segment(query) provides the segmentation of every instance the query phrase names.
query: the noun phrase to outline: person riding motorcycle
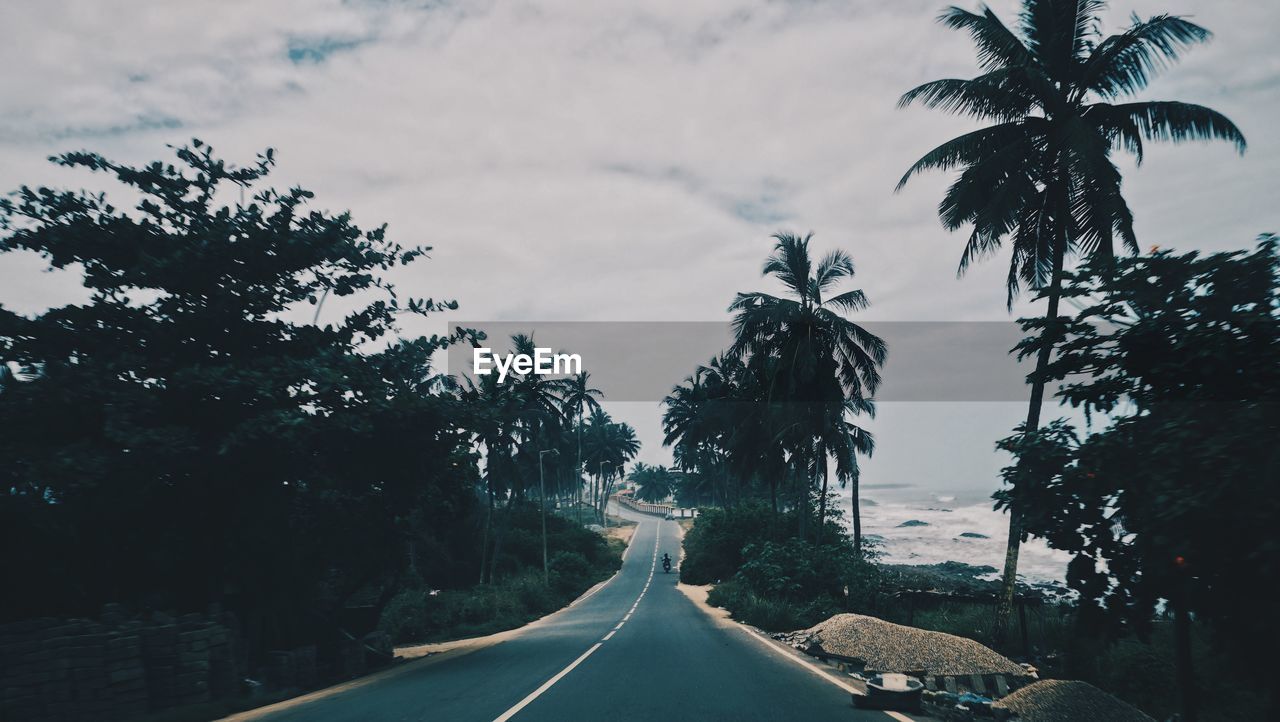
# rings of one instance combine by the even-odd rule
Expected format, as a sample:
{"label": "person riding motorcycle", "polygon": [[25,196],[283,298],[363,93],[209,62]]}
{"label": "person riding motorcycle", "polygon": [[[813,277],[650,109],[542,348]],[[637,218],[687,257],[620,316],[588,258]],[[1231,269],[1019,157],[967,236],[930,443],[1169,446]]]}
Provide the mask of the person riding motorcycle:
{"label": "person riding motorcycle", "polygon": [[665,572],[670,572],[672,564],[669,554],[664,553],[662,557],[662,565]]}

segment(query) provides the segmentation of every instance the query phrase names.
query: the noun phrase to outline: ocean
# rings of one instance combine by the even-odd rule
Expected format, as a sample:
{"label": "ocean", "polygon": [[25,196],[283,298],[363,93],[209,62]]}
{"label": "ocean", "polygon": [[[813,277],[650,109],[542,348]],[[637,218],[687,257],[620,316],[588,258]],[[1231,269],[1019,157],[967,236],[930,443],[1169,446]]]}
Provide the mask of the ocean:
{"label": "ocean", "polygon": [[[886,563],[923,565],[951,561],[992,566],[998,570],[1003,567],[1008,527],[1008,515],[994,510],[990,497],[977,492],[959,493],[941,493],[910,484],[863,484],[860,490],[863,534],[880,540],[881,560]],[[1022,546],[1019,561],[1019,577],[1030,583],[1064,581],[1070,554],[1049,548],[1042,540],[1032,538]],[[849,497],[845,490],[842,506],[847,516]]]}

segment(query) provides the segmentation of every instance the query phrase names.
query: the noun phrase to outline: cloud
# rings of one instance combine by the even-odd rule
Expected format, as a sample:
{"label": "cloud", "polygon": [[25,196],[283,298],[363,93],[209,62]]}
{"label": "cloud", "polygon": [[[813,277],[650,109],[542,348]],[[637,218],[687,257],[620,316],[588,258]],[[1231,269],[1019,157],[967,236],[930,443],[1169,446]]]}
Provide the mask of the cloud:
{"label": "cloud", "polygon": [[[770,287],[758,275],[775,230],[814,231],[819,252],[838,246],[852,253],[876,320],[1004,320],[1004,255],[954,279],[963,236],[942,231],[934,214],[947,178],[926,175],[895,196],[891,189],[908,165],[934,145],[973,127],[967,120],[894,106],[901,92],[928,79],[975,74],[969,39],[933,22],[944,1],[666,0],[638,4],[573,0],[470,2],[320,1],[171,3],[54,1],[6,5],[0,28],[0,62],[12,70],[0,79],[0,187],[37,182],[77,186],[91,181],[43,163],[49,153],[87,147],[136,163],[160,157],[166,144],[201,136],[232,160],[248,161],[266,145],[279,149],[278,185],[301,184],[318,192],[317,202],[371,226],[387,221],[395,238],[435,246],[431,258],[397,274],[402,292],[461,301],[461,317],[500,320],[722,320],[735,291]],[[1272,127],[1280,105],[1280,63],[1270,31],[1280,20],[1280,5],[1226,0],[1198,7],[1195,19],[1217,32],[1217,40],[1156,81],[1147,96],[1207,103],[1236,120],[1250,138],[1250,151],[1242,160],[1223,146],[1151,148],[1143,169],[1126,169],[1126,188],[1143,246],[1215,249],[1247,246],[1258,232],[1280,228],[1272,196],[1280,142]],[[33,285],[27,268],[0,258],[0,303],[34,308],[74,297],[74,279],[47,277]],[[1115,2],[1108,27],[1127,25],[1128,14],[1189,11],[1189,0]],[[1013,3],[1003,0],[995,9],[1011,20]]]}

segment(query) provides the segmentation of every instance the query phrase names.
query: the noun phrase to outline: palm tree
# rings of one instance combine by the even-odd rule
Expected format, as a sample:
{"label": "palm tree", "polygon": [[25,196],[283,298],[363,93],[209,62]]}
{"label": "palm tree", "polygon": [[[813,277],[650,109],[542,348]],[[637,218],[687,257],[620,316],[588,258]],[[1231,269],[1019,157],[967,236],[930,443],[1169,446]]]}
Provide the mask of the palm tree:
{"label": "palm tree", "polygon": [[613,422],[607,413],[597,407],[590,415],[584,436],[584,450],[589,470],[596,476],[597,482],[594,498],[598,523],[604,523],[607,500],[611,492],[612,485],[628,463],[637,455],[640,445],[633,428],[629,424]]}
{"label": "palm tree", "polygon": [[[973,226],[959,263],[960,275],[974,262],[994,253],[1009,238],[1013,254],[1006,283],[1009,308],[1022,285],[1047,290],[1046,323],[1037,355],[1025,428],[1029,434],[1037,430],[1044,391],[1042,376],[1055,342],[1061,279],[1066,255],[1113,257],[1116,236],[1127,251],[1136,250],[1131,213],[1121,193],[1121,174],[1111,160],[1112,150],[1125,150],[1141,162],[1146,141],[1226,140],[1243,153],[1246,139],[1230,120],[1208,107],[1173,101],[1116,102],[1143,90],[1153,76],[1176,60],[1191,45],[1206,41],[1211,33],[1179,16],[1161,15],[1135,22],[1121,33],[1103,37],[1099,17],[1106,4],[1100,0],[1023,0],[1018,26],[1011,30],[986,6],[978,14],[952,6],[938,17],[945,26],[968,32],[975,42],[981,74],[971,79],[944,79],[925,83],[902,96],[899,106],[917,103],[993,123],[942,144],[918,160],[899,181],[898,189],[920,171],[961,169],[939,206],[939,217],[948,231]],[[1011,513],[1002,598],[997,610],[995,635],[1002,638],[1012,604],[1021,532],[1020,516]]]}
{"label": "palm tree", "polygon": [[489,543],[497,498],[508,495],[513,487],[512,482],[516,473],[514,455],[520,439],[517,425],[518,407],[510,386],[498,383],[496,375],[490,374],[480,378],[478,383],[464,376],[465,385],[460,394],[461,399],[468,404],[471,410],[468,426],[476,441],[485,447],[484,494],[486,498],[486,514],[481,538],[479,583],[484,583],[487,577],[492,580],[493,568],[490,563],[496,556],[496,545],[493,556],[488,555]]}
{"label": "palm tree", "polygon": [[[723,425],[715,407],[715,381],[708,382],[709,368],[702,366],[662,400],[665,407],[663,418],[664,446],[673,446],[673,458],[678,469],[697,474],[710,482],[712,498],[714,504],[718,488],[714,480],[718,474],[712,470],[721,462],[726,451],[723,441],[725,435]],[[720,492],[721,504],[726,503],[724,494]]]}
{"label": "palm tree", "polygon": [[637,485],[636,496],[640,500],[652,502],[660,502],[671,496],[674,489],[675,478],[669,469],[662,465],[652,466],[639,461],[628,476],[628,480]]}
{"label": "palm tree", "polygon": [[[564,420],[562,395],[567,387],[566,380],[533,373],[527,373],[507,382],[512,388],[511,392],[516,400],[517,414],[522,431],[521,440],[517,455],[521,462],[517,479],[522,482],[516,489],[516,498],[522,498],[526,488],[525,479],[534,479],[537,473],[539,450],[553,447],[557,433]],[[532,335],[516,334],[511,337],[514,353],[532,356],[537,348]]]}
{"label": "palm tree", "polygon": [[[743,485],[754,475],[765,474],[776,469],[769,461],[782,455],[771,434],[770,418],[760,385],[752,383],[754,378],[739,357],[722,353],[700,367],[664,399],[664,446],[671,446],[677,468],[697,476],[699,482],[709,485],[713,504],[717,500],[726,508],[732,508],[735,495],[741,497]],[[776,476],[769,476],[772,491],[776,485]],[[737,484],[731,484],[730,474],[736,474]],[[774,493],[774,511],[778,507]]]}
{"label": "palm tree", "polygon": [[[850,290],[830,295],[842,281],[855,277],[853,260],[841,250],[831,252],[815,265],[808,250],[812,234],[802,238],[788,234],[777,234],[774,251],[763,266],[763,275],[773,277],[783,284],[791,297],[782,298],[761,292],[738,294],[728,310],[736,313],[733,323],[736,338],[729,352],[747,360],[749,366],[764,370],[764,399],[766,403],[785,402],[777,438],[792,449],[792,458],[799,474],[806,480],[798,500],[801,535],[808,516],[809,495],[817,480],[826,478],[827,453],[842,447],[830,434],[856,429],[856,441],[847,442],[869,453],[871,435],[855,426],[836,424],[831,411],[836,408],[842,421],[847,413],[874,415],[872,397],[881,383],[880,370],[888,355],[884,341],[843,315],[865,309],[869,304],[863,290]],[[854,481],[852,503],[857,551],[861,551],[856,465],[837,464],[841,483]],[[825,524],[825,492],[820,502],[819,531]]]}
{"label": "palm tree", "polygon": [[577,449],[574,476],[576,484],[575,505],[578,523],[581,523],[582,459],[582,433],[584,412],[588,409],[595,410],[601,408],[595,397],[602,396],[602,392],[590,386],[590,374],[585,370],[566,379],[562,400],[563,412],[566,417],[576,417],[575,432]]}

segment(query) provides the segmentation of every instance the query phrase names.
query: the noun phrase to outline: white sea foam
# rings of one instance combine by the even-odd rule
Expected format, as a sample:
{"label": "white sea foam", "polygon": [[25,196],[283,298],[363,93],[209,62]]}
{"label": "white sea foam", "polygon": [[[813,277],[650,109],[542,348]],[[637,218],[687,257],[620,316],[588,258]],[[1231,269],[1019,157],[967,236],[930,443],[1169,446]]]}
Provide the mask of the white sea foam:
{"label": "white sea foam", "polygon": [[[956,495],[935,495],[900,487],[867,488],[860,496],[873,501],[862,505],[862,527],[864,535],[874,535],[882,540],[880,548],[883,562],[903,564],[932,564],[949,561],[1003,568],[1008,527],[1008,514],[993,510],[991,501],[980,494],[965,495],[958,504]],[[1063,581],[1070,556],[1064,552],[1051,549],[1041,540],[1033,538],[1021,547],[1019,562],[1019,575],[1029,582]],[[980,534],[987,538],[961,537],[963,533]],[[900,525],[913,520],[927,525]]]}

